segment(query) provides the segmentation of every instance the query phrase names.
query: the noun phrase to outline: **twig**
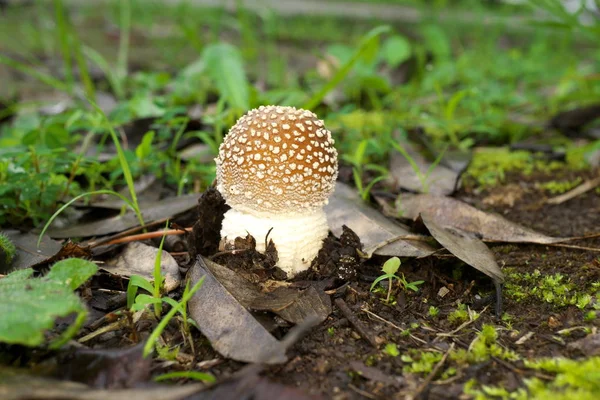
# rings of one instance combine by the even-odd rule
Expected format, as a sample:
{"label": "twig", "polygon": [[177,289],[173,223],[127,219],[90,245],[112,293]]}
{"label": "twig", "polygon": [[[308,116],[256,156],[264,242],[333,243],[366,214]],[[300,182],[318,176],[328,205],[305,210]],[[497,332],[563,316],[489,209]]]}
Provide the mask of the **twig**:
{"label": "twig", "polygon": [[[403,333],[407,331],[385,319],[378,315],[363,307],[360,310],[375,318],[389,325]],[[417,337],[412,334],[409,334],[410,337],[416,341],[417,341],[423,344],[427,344],[427,342]]]}
{"label": "twig", "polygon": [[453,342],[448,349],[444,354],[440,360],[436,364],[429,375],[425,379],[418,387],[413,394],[406,397],[409,399],[414,399],[420,395],[427,387],[439,372],[449,355],[453,350],[456,344]]}
{"label": "twig", "polygon": [[167,218],[165,218],[143,225],[137,226],[122,232],[116,235],[111,236],[98,241],[91,241],[86,244],[91,248],[98,247],[114,240],[120,238],[126,237],[145,229],[152,228],[152,227],[164,224],[167,220]]}
{"label": "twig", "polygon": [[596,252],[600,252],[600,248],[594,248],[581,246],[565,244],[563,243],[550,243],[546,244],[543,245],[554,247],[568,248],[572,249],[588,251]]}
{"label": "twig", "polygon": [[373,347],[378,348],[378,344],[364,325],[349,308],[344,300],[340,298],[334,300],[336,305],[348,320],[355,328],[362,337],[370,343]]}
{"label": "twig", "polygon": [[376,396],[357,387],[350,383],[348,384],[348,388],[349,388],[354,391],[360,395],[370,399],[378,400],[376,399],[380,398]]}
{"label": "twig", "polygon": [[586,192],[600,186],[600,177],[589,180],[569,191],[561,195],[548,199],[546,203],[554,205],[558,205],[563,203],[585,193]]}
{"label": "twig", "polygon": [[130,242],[144,240],[165,236],[181,235],[187,232],[191,232],[193,228],[185,228],[185,230],[178,229],[162,230],[151,232],[134,235],[124,237],[120,238],[114,239],[103,244],[108,245],[123,243],[128,243]]}

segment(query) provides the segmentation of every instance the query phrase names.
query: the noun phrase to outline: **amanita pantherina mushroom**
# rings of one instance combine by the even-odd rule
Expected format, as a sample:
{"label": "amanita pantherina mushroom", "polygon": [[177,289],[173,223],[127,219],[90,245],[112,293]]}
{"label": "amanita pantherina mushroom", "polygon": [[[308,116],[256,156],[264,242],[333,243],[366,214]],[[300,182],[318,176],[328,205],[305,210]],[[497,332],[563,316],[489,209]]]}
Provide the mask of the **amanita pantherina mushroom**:
{"label": "amanita pantherina mushroom", "polygon": [[217,167],[217,188],[231,208],[225,214],[221,232],[222,242],[230,247],[236,237],[244,237],[249,233],[255,238],[258,251],[265,252],[265,238],[272,239],[278,252],[278,265],[290,277],[309,268],[328,233],[328,224],[323,208],[333,191],[338,172],[337,154],[331,134],[313,112],[305,110],[280,106],[262,106],[243,115],[230,130],[220,147],[218,156],[215,160]]}

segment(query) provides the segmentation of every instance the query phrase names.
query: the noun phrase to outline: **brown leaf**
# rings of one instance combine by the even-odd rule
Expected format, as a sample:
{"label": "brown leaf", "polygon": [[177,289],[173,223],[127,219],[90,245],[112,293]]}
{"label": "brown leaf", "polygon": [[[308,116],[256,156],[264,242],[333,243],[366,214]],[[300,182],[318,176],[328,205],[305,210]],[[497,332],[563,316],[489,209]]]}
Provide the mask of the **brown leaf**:
{"label": "brown leaf", "polygon": [[574,342],[568,344],[568,348],[572,350],[576,350],[587,357],[600,356],[600,333],[592,333],[585,337]]}
{"label": "brown leaf", "polygon": [[423,222],[433,237],[451,253],[464,262],[487,275],[500,285],[504,280],[504,275],[495,260],[493,255],[487,246],[479,239],[461,229],[448,226],[442,226],[433,221],[429,215],[421,215]]}
{"label": "brown leaf", "polygon": [[[51,226],[48,230],[48,236],[55,238],[87,237],[104,235],[117,232],[121,232],[125,230],[139,225],[139,221],[133,211],[128,211],[127,213],[103,219],[70,226],[66,226],[62,228],[53,228]],[[198,194],[192,194],[183,196],[163,199],[159,201],[141,205],[141,211],[146,223],[157,220],[172,217],[188,210],[193,209],[197,202]]]}
{"label": "brown leaf", "polygon": [[143,344],[123,349],[84,349],[78,348],[59,356],[58,361],[60,367],[58,372],[63,379],[84,383],[96,388],[108,389],[127,388],[134,387],[137,383],[147,381],[150,377],[150,369],[152,365],[152,358],[143,358]]}
{"label": "brown leaf", "polygon": [[[143,277],[151,281],[154,280],[154,271],[155,261],[158,255],[159,249],[139,242],[133,242],[126,245],[121,254],[103,264],[100,268],[114,274],[127,277],[135,274]],[[174,258],[167,252],[163,250],[161,256],[161,273],[165,277],[164,286],[166,291],[169,292],[175,289],[179,286],[181,279],[178,265]]]}
{"label": "brown leaf", "polygon": [[229,293],[245,308],[258,311],[272,311],[291,323],[298,324],[310,316],[314,317],[316,321],[321,322],[325,320],[332,310],[330,298],[323,291],[313,287],[303,290],[281,286],[269,292],[262,291],[258,284],[249,281],[230,269],[205,259],[206,266]]}
{"label": "brown leaf", "polygon": [[214,349],[224,356],[239,361],[254,363],[278,364],[286,361],[285,346],[271,335],[223,286],[216,278],[200,256],[189,270],[189,276],[192,286],[204,276],[205,280],[201,288],[197,291],[189,302],[189,309],[190,315],[198,324],[201,331],[209,340]]}
{"label": "brown leaf", "polygon": [[457,199],[429,194],[412,195],[408,194],[403,194],[398,197],[396,204],[397,211],[405,218],[416,219],[420,214],[429,217],[428,220],[433,221],[437,224],[446,227],[451,227],[475,234],[483,240],[490,241],[522,243],[523,242],[543,244],[549,244],[561,242],[565,238],[556,238],[547,236],[508,220],[500,216],[482,211]]}
{"label": "brown leaf", "polygon": [[92,389],[84,384],[66,381],[61,381],[45,377],[32,375],[26,371],[0,367],[0,398],[4,400],[42,400],[55,399],[78,400],[103,400],[107,399],[116,400],[183,400],[203,389],[204,384],[191,384],[184,386],[162,385],[154,385],[143,388],[112,390],[98,389]]}
{"label": "brown leaf", "polygon": [[335,236],[341,237],[344,224],[354,231],[360,239],[366,252],[375,248],[375,254],[388,256],[411,257],[422,257],[432,254],[434,250],[428,245],[414,241],[404,241],[398,238],[405,235],[412,235],[406,226],[394,222],[366,204],[360,199],[355,190],[340,182],[336,182],[336,190],[325,209],[330,227]]}
{"label": "brown leaf", "polygon": [[87,258],[92,256],[89,250],[74,243],[69,241],[63,245],[59,242],[51,239],[47,236],[43,236],[39,249],[37,245],[38,236],[31,233],[24,233],[14,230],[8,230],[4,232],[14,244],[17,250],[16,256],[10,266],[11,269],[22,269],[41,266],[66,258],[73,257],[78,257]]}

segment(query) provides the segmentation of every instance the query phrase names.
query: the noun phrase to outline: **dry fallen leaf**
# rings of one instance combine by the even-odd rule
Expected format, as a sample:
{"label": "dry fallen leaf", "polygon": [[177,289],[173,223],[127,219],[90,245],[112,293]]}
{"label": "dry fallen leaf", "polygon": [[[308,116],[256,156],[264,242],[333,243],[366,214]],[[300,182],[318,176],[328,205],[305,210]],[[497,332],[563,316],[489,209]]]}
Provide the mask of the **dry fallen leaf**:
{"label": "dry fallen leaf", "polygon": [[[49,237],[58,238],[87,237],[104,235],[123,231],[136,226],[139,226],[139,222],[135,214],[130,209],[127,213],[105,219],[74,225],[70,225],[60,228],[56,228],[50,227],[47,232]],[[146,223],[174,216],[178,214],[194,208],[197,204],[198,194],[191,194],[185,196],[166,198],[159,201],[141,205],[141,212]]]}
{"label": "dry fallen leaf", "polygon": [[2,367],[0,371],[0,398],[4,400],[38,400],[57,399],[80,400],[103,400],[107,399],[116,400],[181,400],[189,398],[194,394],[199,392],[206,386],[203,384],[189,384],[184,386],[162,385],[152,385],[148,387],[116,390],[92,389],[84,384],[66,381],[62,381],[45,377],[33,375],[28,371]]}
{"label": "dry fallen leaf", "polygon": [[434,249],[427,245],[416,241],[405,241],[398,238],[412,235],[410,231],[406,226],[396,223],[361,201],[355,189],[337,181],[335,191],[325,209],[331,231],[339,238],[342,233],[344,224],[356,233],[360,239],[366,252],[370,254],[372,248],[375,254],[387,256],[410,257],[423,257],[433,253]]}
{"label": "dry fallen leaf", "polygon": [[205,264],[204,260],[200,256],[189,270],[189,276],[192,286],[204,276],[206,280],[188,303],[190,315],[197,323],[203,335],[207,337],[214,349],[224,356],[241,362],[276,364],[286,362],[285,345],[277,340],[224,288]]}
{"label": "dry fallen leaf", "polygon": [[311,286],[304,290],[280,286],[269,292],[262,291],[259,285],[248,280],[226,267],[205,259],[206,266],[229,293],[245,308],[258,311],[270,311],[277,314],[287,321],[292,323],[297,324],[310,317],[319,322],[323,322],[332,311],[330,298],[323,291]]}
{"label": "dry fallen leaf", "polygon": [[7,266],[7,271],[2,271],[2,266],[0,263],[0,274],[12,270],[22,269],[44,265],[58,261],[65,258],[74,257],[87,258],[91,257],[90,250],[70,241],[63,244],[57,241],[52,240],[46,235],[42,238],[39,248],[37,247],[38,236],[31,233],[22,233],[16,230],[8,230],[4,232],[15,245],[17,252],[16,256],[9,266]]}
{"label": "dry fallen leaf", "polygon": [[[154,279],[153,274],[156,258],[160,249],[137,242],[133,242],[126,245],[121,254],[103,264],[100,268],[114,274],[126,277],[133,275],[139,275],[151,281]],[[161,257],[161,272],[165,279],[164,283],[164,287],[167,292],[174,290],[179,286],[181,279],[178,265],[174,258],[167,252],[163,250]]]}
{"label": "dry fallen leaf", "polygon": [[504,275],[500,269],[492,253],[486,245],[472,234],[468,233],[456,228],[447,226],[442,226],[433,221],[430,216],[422,215],[421,218],[431,234],[439,243],[451,253],[464,262],[487,275],[499,284],[504,283]]}
{"label": "dry fallen leaf", "polygon": [[508,220],[500,216],[482,211],[459,200],[448,197],[425,194],[414,195],[408,194],[401,194],[396,201],[396,209],[404,218],[415,219],[420,215],[428,216],[430,221],[442,226],[456,228],[476,235],[486,241],[491,241],[521,243],[526,242],[530,243],[547,244],[558,243],[566,239],[547,236]]}

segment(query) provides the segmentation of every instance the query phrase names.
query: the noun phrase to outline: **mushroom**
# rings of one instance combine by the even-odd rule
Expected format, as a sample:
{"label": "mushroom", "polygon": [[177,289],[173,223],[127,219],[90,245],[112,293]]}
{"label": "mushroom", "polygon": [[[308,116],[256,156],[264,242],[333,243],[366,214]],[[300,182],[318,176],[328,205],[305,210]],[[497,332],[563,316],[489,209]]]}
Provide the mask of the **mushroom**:
{"label": "mushroom", "polygon": [[232,248],[236,237],[244,237],[249,234],[256,238],[256,250],[264,253],[267,237],[274,241],[278,254],[278,266],[290,277],[308,269],[320,249],[329,229],[323,208],[334,189],[338,171],[337,154],[331,134],[313,112],[305,110],[281,106],[262,106],[241,117],[231,129],[220,146],[218,156],[215,160],[217,168],[217,188],[231,209],[225,213],[221,233],[221,247]]}

